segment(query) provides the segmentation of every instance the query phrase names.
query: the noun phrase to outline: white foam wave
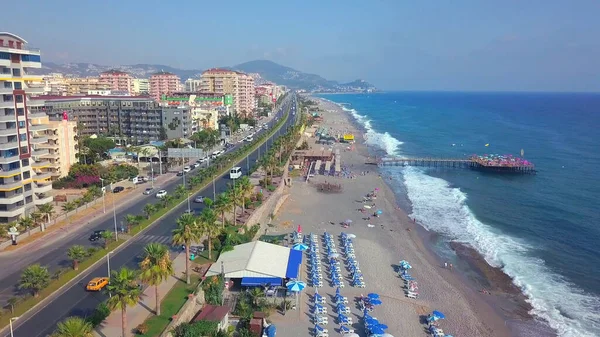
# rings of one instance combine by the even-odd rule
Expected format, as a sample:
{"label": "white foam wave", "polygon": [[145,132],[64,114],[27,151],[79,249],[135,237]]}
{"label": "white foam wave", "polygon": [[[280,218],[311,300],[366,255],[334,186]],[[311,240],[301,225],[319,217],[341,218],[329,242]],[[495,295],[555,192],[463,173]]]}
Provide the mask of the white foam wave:
{"label": "white foam wave", "polygon": [[597,336],[600,331],[600,299],[582,291],[548,269],[543,260],[532,257],[530,253],[535,248],[521,240],[502,233],[478,220],[465,203],[467,196],[460,189],[451,187],[447,181],[426,175],[418,168],[404,168],[404,180],[409,198],[413,205],[413,216],[429,230],[443,233],[456,241],[467,243],[480,252],[490,265],[502,268],[505,273],[513,278],[514,282],[530,299],[534,314],[544,319],[563,337]]}
{"label": "white foam wave", "polygon": [[391,136],[388,132],[381,133],[376,132],[372,126],[371,121],[366,115],[361,115],[354,109],[349,109],[341,105],[340,105],[344,111],[350,112],[355,119],[361,124],[365,127],[366,131],[365,138],[368,145],[379,147],[383,150],[389,155],[399,155],[400,146],[404,143]]}

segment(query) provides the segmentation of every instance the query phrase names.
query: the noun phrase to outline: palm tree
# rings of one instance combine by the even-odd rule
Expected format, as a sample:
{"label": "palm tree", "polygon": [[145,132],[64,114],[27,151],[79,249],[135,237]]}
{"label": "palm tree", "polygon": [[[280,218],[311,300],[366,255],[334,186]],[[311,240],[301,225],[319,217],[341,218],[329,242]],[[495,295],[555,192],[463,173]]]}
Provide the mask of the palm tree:
{"label": "palm tree", "polygon": [[101,237],[104,241],[104,249],[108,249],[108,246],[113,239],[113,235],[115,235],[110,231],[106,231],[106,230],[101,233]]}
{"label": "palm tree", "polygon": [[146,204],[144,207],[143,211],[148,219],[149,219],[152,214],[156,211],[156,206],[153,204]]}
{"label": "palm tree", "polygon": [[112,296],[107,301],[108,307],[112,310],[121,309],[122,327],[122,337],[128,336],[127,331],[127,322],[126,311],[128,306],[133,306],[137,304],[141,297],[141,290],[136,281],[137,279],[137,273],[130,269],[124,267],[117,271],[112,271],[109,284],[105,287],[106,291]]}
{"label": "palm tree", "polygon": [[139,146],[132,146],[128,148],[128,151],[134,154],[136,154],[135,155],[137,159],[137,164],[138,170],[140,165],[139,155],[141,151],[141,147]]}
{"label": "palm tree", "polygon": [[169,206],[169,204],[171,204],[174,199],[172,195],[168,195],[168,194],[163,197],[162,198],[163,207],[165,207],[165,208]]}
{"label": "palm tree", "polygon": [[217,222],[217,217],[212,209],[208,208],[204,208],[200,216],[200,225],[202,233],[207,236],[208,246],[208,258],[212,260],[212,239],[217,237],[223,231],[219,227],[215,225],[216,220]]}
{"label": "palm tree", "polygon": [[128,214],[127,216],[126,214],[125,220],[127,227],[127,233],[129,233],[132,227],[139,224],[141,220],[139,216]]}
{"label": "palm tree", "polygon": [[86,255],[86,251],[84,247],[80,245],[75,245],[71,247],[70,247],[67,253],[68,257],[72,260],[74,270],[78,270],[78,264]]}
{"label": "palm tree", "polygon": [[47,218],[47,220],[46,220],[49,224],[50,220],[50,218],[54,213],[54,205],[53,207],[52,203],[47,203],[45,204],[39,205],[38,208],[39,212],[46,216]]}
{"label": "palm tree", "polygon": [[259,299],[265,297],[265,293],[263,289],[259,287],[253,287],[249,293],[250,298],[251,297],[253,302],[255,306],[258,306]]}
{"label": "palm tree", "polygon": [[144,250],[144,257],[140,265],[141,272],[139,276],[141,281],[149,285],[154,286],[156,303],[155,310],[156,315],[160,315],[160,303],[159,290],[158,286],[170,276],[174,274],[174,269],[170,257],[168,248],[164,245],[157,243],[149,243]]}
{"label": "palm tree", "polygon": [[16,305],[19,301],[19,298],[15,297],[11,297],[7,299],[7,303],[10,308],[11,314],[14,314],[14,309]]}
{"label": "palm tree", "polygon": [[70,223],[69,218],[69,213],[77,208],[76,204],[72,201],[71,202],[67,202],[62,205],[62,209],[65,213],[66,214],[68,223]]}
{"label": "palm tree", "polygon": [[178,199],[187,194],[188,192],[183,184],[178,184],[180,185],[177,185],[174,193],[176,198]]}
{"label": "palm tree", "polygon": [[69,317],[62,321],[58,323],[55,332],[50,337],[93,337],[93,327],[91,323],[80,317],[72,316],[74,317]]}
{"label": "palm tree", "polygon": [[231,203],[233,210],[233,217],[234,217],[233,221],[234,225],[237,225],[237,199],[238,201],[237,188],[233,185],[229,185],[228,189],[226,192]]}
{"label": "palm tree", "polygon": [[183,214],[177,221],[177,228],[172,231],[173,235],[172,242],[173,244],[178,246],[183,245],[185,246],[186,262],[186,280],[187,284],[191,284],[190,275],[189,265],[190,249],[190,245],[195,242],[199,242],[201,239],[201,234],[198,228],[198,219],[194,215],[190,214]]}
{"label": "palm tree", "polygon": [[33,226],[37,226],[40,225],[40,231],[42,230],[42,226],[43,220],[44,215],[38,211],[37,211],[30,214],[30,218],[32,219],[33,225]]}
{"label": "palm tree", "polygon": [[217,197],[216,201],[214,203],[214,210],[221,215],[222,224],[222,228],[226,227],[225,226],[225,213],[231,210],[231,205],[232,207],[231,201],[226,193],[220,193]]}
{"label": "palm tree", "polygon": [[29,217],[22,217],[17,220],[18,224],[23,227],[27,230],[29,235],[30,235],[30,231],[33,224],[33,220]]}
{"label": "palm tree", "polygon": [[254,187],[247,176],[242,176],[238,181],[238,185],[241,199],[242,203],[242,209],[246,209],[245,201],[246,197],[253,191]]}
{"label": "palm tree", "polygon": [[39,291],[45,288],[48,284],[50,280],[50,274],[47,268],[42,266],[39,264],[34,264],[27,267],[23,272],[19,284],[19,289],[25,289],[31,291],[35,299],[39,296]]}

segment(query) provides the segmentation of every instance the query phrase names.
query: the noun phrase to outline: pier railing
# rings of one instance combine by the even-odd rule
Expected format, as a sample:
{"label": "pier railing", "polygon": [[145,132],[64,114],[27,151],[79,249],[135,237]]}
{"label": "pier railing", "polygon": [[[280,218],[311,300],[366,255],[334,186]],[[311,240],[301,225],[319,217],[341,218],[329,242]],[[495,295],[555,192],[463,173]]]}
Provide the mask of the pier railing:
{"label": "pier railing", "polygon": [[410,166],[423,167],[446,168],[466,168],[478,170],[505,173],[535,174],[536,172],[534,165],[506,165],[484,162],[475,158],[470,158],[466,159],[462,158],[439,158],[431,157],[413,158],[391,157],[384,157],[378,159],[375,163],[379,166]]}

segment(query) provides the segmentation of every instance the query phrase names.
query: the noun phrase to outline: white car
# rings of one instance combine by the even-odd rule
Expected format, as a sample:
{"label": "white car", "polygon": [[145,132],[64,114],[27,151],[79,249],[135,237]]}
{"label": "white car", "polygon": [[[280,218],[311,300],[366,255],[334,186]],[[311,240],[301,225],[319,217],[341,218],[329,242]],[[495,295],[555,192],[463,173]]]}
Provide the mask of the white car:
{"label": "white car", "polygon": [[167,191],[165,190],[159,190],[156,194],[156,198],[163,198],[167,195]]}
{"label": "white car", "polygon": [[191,171],[191,167],[189,166],[185,166],[183,169],[183,171],[187,173]]}

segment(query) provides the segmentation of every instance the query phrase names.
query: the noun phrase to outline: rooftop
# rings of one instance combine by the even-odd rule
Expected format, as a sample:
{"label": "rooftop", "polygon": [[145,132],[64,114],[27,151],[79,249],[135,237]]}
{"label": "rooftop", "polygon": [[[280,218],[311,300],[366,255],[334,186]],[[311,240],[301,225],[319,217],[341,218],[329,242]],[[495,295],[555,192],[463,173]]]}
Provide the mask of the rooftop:
{"label": "rooftop", "polygon": [[85,99],[106,100],[108,99],[113,100],[117,99],[122,100],[154,100],[148,96],[129,96],[107,95],[90,95],[70,96],[48,95],[42,95],[29,98],[31,100],[57,101],[72,101]]}
{"label": "rooftop", "polygon": [[109,70],[101,73],[104,74],[108,74],[123,75],[127,75],[128,73],[126,72],[114,69],[113,70]]}
{"label": "rooftop", "polygon": [[202,321],[221,322],[225,316],[229,313],[229,307],[225,306],[218,306],[206,304],[196,315],[192,320],[192,322]]}
{"label": "rooftop", "polygon": [[176,76],[175,74],[165,71],[161,71],[157,72],[151,75],[154,76],[169,75]]}

